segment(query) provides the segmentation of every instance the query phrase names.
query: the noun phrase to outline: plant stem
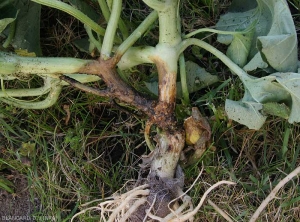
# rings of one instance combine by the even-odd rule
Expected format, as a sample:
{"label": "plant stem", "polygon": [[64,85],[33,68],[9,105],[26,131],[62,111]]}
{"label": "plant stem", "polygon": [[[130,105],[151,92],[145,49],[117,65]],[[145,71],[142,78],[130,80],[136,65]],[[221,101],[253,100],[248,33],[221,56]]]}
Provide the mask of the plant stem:
{"label": "plant stem", "polygon": [[81,69],[82,69],[88,64],[92,62],[91,60],[84,60],[72,58],[51,58],[29,57],[23,57],[10,54],[2,52],[0,52],[0,76],[11,75],[19,75],[38,74],[58,74],[65,73],[69,74],[74,73],[81,73]]}
{"label": "plant stem", "polygon": [[[98,3],[100,7],[104,17],[107,23],[109,20],[109,18],[111,14],[110,15],[110,10],[105,0],[98,0]],[[120,18],[118,22],[118,25],[123,37],[123,39],[126,39],[128,36],[128,30],[123,20]]]}
{"label": "plant stem", "polygon": [[[132,47],[128,49],[124,55],[123,55],[118,63],[118,67],[122,70],[128,69],[134,66],[145,63],[153,63],[152,56],[154,56],[156,51],[154,47],[147,46],[145,47],[141,46],[143,47]],[[119,55],[117,56],[120,57],[120,54],[119,53],[115,55]]]}
{"label": "plant stem", "polygon": [[118,48],[116,52],[117,56],[121,56],[136,42],[147,30],[155,21],[157,19],[158,15],[156,11],[154,11],[150,13],[145,19],[134,31]]}
{"label": "plant stem", "polygon": [[179,57],[180,74],[181,84],[182,91],[183,95],[183,101],[184,105],[188,105],[190,104],[189,93],[187,83],[186,74],[187,76],[186,72],[185,59],[183,54],[182,53]]}
{"label": "plant stem", "polygon": [[187,39],[185,38],[190,38],[190,37],[199,33],[206,32],[216,33],[217,34],[228,35],[243,34],[248,32],[255,27],[252,25],[250,26],[246,29],[242,31],[228,31],[218,30],[210,28],[202,28],[194,31],[182,37],[184,38]]}
{"label": "plant stem", "polygon": [[101,90],[85,85],[78,81],[77,80],[65,75],[63,75],[59,77],[61,78],[59,79],[64,80],[64,81],[72,86],[77,88],[88,93],[91,93],[98,96],[105,97],[110,97],[110,95],[108,91],[106,90]]}
{"label": "plant stem", "polygon": [[172,0],[171,3],[168,3],[167,9],[162,11],[158,11],[159,17],[159,43],[164,43],[169,45],[170,46],[174,46],[178,44],[181,40],[181,36],[179,22],[178,22],[180,18],[179,16],[177,6],[178,8],[178,0]]}
{"label": "plant stem", "polygon": [[106,2],[106,0],[98,0],[98,3],[102,12],[103,15],[107,23],[109,21],[110,13],[110,11]]}
{"label": "plant stem", "polygon": [[49,92],[51,88],[51,78],[47,77],[44,77],[44,86],[38,88],[22,89],[5,89],[4,86],[2,79],[1,82],[1,86],[0,97],[23,97],[34,96],[38,96],[43,95]]}
{"label": "plant stem", "polygon": [[44,109],[49,107],[55,104],[58,99],[59,96],[62,89],[62,87],[60,84],[61,80],[53,79],[51,79],[51,81],[49,84],[50,88],[51,88],[49,93],[46,99],[42,101],[34,102],[27,101],[15,99],[13,98],[0,98],[0,101],[2,101],[8,104],[10,104],[17,107],[25,109]]}
{"label": "plant stem", "polygon": [[180,29],[180,25],[179,21],[180,19],[178,11],[179,4],[178,0],[167,0],[163,1],[153,0],[144,0],[144,1],[148,6],[152,8],[158,12],[159,22],[159,43],[164,43],[169,45],[170,46],[174,46],[178,44],[181,40]]}
{"label": "plant stem", "polygon": [[85,25],[85,28],[87,33],[89,37],[90,42],[96,47],[99,52],[101,51],[101,48],[102,46],[100,41],[96,39],[95,38],[91,29],[91,28]]}
{"label": "plant stem", "polygon": [[147,5],[157,11],[164,11],[167,7],[168,4],[163,0],[164,1],[154,0],[143,0]]}
{"label": "plant stem", "polygon": [[182,41],[178,48],[178,54],[182,53],[187,47],[191,45],[195,45],[200,47],[208,51],[217,57],[229,68],[236,74],[240,77],[242,81],[245,80],[252,78],[241,68],[237,65],[224,54],[220,51],[216,49],[216,48],[205,42],[201,40],[193,38],[192,38]]}
{"label": "plant stem", "polygon": [[154,155],[155,156],[151,164],[151,170],[153,173],[161,178],[174,178],[174,176],[180,155],[181,152],[184,146],[185,141],[183,132],[177,129],[175,132],[163,131],[158,133],[158,145],[159,149],[156,149]]}
{"label": "plant stem", "polygon": [[106,59],[110,58],[112,49],[117,27],[121,12],[122,6],[122,0],[114,0],[113,3],[111,15],[106,29],[105,34],[102,45],[101,54],[102,59]]}
{"label": "plant stem", "polygon": [[300,174],[300,166],[299,166],[290,173],[275,186],[275,187],[265,199],[260,205],[250,219],[249,222],[255,222],[258,218],[261,213],[268,204],[272,199],[276,198],[276,195],[281,188],[287,183],[293,179],[293,177],[298,176],[296,175]]}

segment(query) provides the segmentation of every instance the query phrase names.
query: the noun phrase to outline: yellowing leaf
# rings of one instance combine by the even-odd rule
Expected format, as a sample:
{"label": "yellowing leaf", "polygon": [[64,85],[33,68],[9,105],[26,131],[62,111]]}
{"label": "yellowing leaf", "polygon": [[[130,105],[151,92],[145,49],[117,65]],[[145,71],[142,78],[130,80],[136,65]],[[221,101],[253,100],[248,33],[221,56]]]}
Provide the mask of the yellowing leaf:
{"label": "yellowing leaf", "polygon": [[21,147],[19,151],[20,155],[24,156],[28,156],[29,157],[34,155],[35,153],[35,148],[36,144],[35,143],[31,143],[30,142],[26,143],[22,143]]}
{"label": "yellowing leaf", "polygon": [[26,49],[16,49],[15,52],[17,55],[27,57],[36,57],[36,54],[33,52],[28,52],[28,50]]}

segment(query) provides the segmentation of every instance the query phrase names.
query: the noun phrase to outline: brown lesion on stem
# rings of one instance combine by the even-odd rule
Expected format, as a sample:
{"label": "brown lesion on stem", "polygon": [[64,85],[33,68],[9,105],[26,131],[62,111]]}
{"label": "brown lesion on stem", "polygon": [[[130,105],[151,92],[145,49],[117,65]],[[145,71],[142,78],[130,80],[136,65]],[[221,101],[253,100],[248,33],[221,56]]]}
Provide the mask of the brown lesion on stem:
{"label": "brown lesion on stem", "polygon": [[117,57],[112,57],[111,59],[105,60],[100,58],[84,66],[79,72],[99,76],[106,84],[107,88],[103,90],[96,89],[85,85],[69,77],[62,75],[61,79],[67,82],[71,85],[84,91],[100,96],[108,97],[119,100],[135,107],[145,113],[149,118],[150,123],[164,129],[175,129],[176,125],[174,114],[176,94],[176,73],[168,72],[168,69],[164,61],[158,59],[154,59],[158,70],[159,80],[159,96],[158,101],[150,99],[138,92],[121,79],[117,72],[116,68],[119,58]]}
{"label": "brown lesion on stem", "polygon": [[108,60],[104,60],[100,58],[88,64],[79,71],[81,73],[96,75],[100,77],[105,83],[107,87],[105,90],[99,90],[82,84],[75,80],[70,78],[66,78],[66,76],[62,76],[61,79],[67,82],[71,85],[84,91],[98,95],[120,100],[121,101],[130,105],[134,106],[145,113],[149,116],[155,115],[153,108],[157,102],[142,95],[122,80],[119,76],[116,70],[116,65],[119,59],[112,58]]}
{"label": "brown lesion on stem", "polygon": [[158,87],[158,91],[159,95],[158,102],[154,109],[155,111],[155,115],[150,117],[151,122],[158,122],[163,123],[163,124],[162,128],[169,129],[167,128],[172,129],[174,128],[176,123],[174,114],[176,98],[176,72],[170,72],[165,62],[162,60],[156,58],[154,61],[157,67],[159,80]]}

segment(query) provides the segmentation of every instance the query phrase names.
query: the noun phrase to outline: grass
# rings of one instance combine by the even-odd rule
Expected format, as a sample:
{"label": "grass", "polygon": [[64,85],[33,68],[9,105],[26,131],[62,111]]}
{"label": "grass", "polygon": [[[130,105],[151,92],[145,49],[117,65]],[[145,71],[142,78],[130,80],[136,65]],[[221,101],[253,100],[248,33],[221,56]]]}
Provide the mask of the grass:
{"label": "grass", "polygon": [[[49,109],[41,110],[22,110],[0,103],[0,173],[8,179],[13,169],[27,175],[32,200],[39,198],[41,209],[36,209],[35,215],[53,216],[56,221],[68,221],[77,212],[85,208],[84,204],[107,197],[121,189],[127,180],[134,181],[137,177],[138,167],[140,156],[149,152],[144,142],[143,134],[144,120],[142,115],[132,110],[121,110],[114,102],[82,93],[66,86],[58,103]],[[227,97],[238,99],[242,96],[241,83],[224,66],[214,59],[207,60],[208,55],[201,51],[197,52],[192,50],[187,52],[190,59],[223,78],[224,83],[217,91],[206,89],[192,95],[192,101],[209,117],[213,132],[213,145],[217,151],[207,151],[198,164],[184,169],[186,190],[191,186],[204,164],[204,170],[199,179],[189,193],[196,205],[203,193],[213,184],[221,180],[232,180],[238,184],[235,186],[223,186],[213,191],[208,198],[231,217],[233,221],[247,221],[276,184],[300,164],[299,124],[290,125],[284,120],[271,116],[260,131],[250,130],[229,120],[224,113],[224,102]],[[82,36],[82,27],[74,20],[54,10],[44,9],[45,15],[43,22],[50,38],[42,38],[44,53],[49,56],[60,56],[89,57],[74,47],[72,41]],[[300,197],[299,179],[294,179],[278,192],[278,198],[272,201],[261,216],[259,221],[300,221]],[[210,0],[186,1],[182,5],[184,31],[191,31],[200,27],[213,25],[228,5],[228,1],[217,2]],[[225,221],[206,201],[197,216],[197,221]],[[124,13],[128,20],[135,17],[139,19],[148,11],[143,8],[134,7],[140,3],[134,0],[130,7],[137,9],[131,13],[127,8]],[[97,221],[99,212],[88,212],[79,216],[78,221]],[[198,53],[203,55],[201,60],[195,57]],[[211,42],[215,42],[215,36],[209,36]],[[155,28],[148,36],[155,36]],[[296,6],[298,1],[290,1]],[[137,79],[134,74],[129,79]],[[88,206],[97,205],[97,201]],[[297,22],[300,18],[295,16]],[[143,70],[149,70],[143,66]]]}

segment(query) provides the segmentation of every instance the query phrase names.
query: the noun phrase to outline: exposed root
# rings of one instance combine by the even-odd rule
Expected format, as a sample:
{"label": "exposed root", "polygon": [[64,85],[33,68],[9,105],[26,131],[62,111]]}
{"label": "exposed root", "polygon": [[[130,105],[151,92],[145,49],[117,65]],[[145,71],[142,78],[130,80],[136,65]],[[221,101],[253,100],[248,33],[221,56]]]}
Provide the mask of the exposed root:
{"label": "exposed root", "polygon": [[299,174],[300,174],[300,166],[299,166],[289,174],[276,185],[276,186],[267,197],[261,204],[250,219],[250,222],[255,222],[258,218],[261,213],[271,200],[275,198],[278,191],[288,182],[292,179]]}
{"label": "exposed root", "polygon": [[208,200],[208,204],[210,204],[214,209],[215,210],[225,219],[229,222],[233,222],[233,220],[221,209],[214,203],[209,199]]}
{"label": "exposed root", "polygon": [[[99,206],[89,208],[82,211],[74,216],[71,221],[80,214],[87,212],[89,210],[100,210],[100,221],[107,222],[119,222],[132,221],[130,222],[141,221],[145,222],[148,221],[171,222],[183,222],[188,221],[192,222],[195,214],[198,212],[207,196],[210,192],[220,185],[225,184],[236,184],[228,181],[220,181],[209,188],[204,194],[196,208],[194,208],[190,197],[184,193],[183,193],[181,189],[177,189],[176,193],[180,193],[182,194],[169,202],[169,204],[164,204],[167,199],[163,199],[169,195],[169,191],[160,193],[163,190],[153,192],[153,187],[149,184],[145,184],[134,188],[126,193],[119,195],[115,195],[111,198],[97,205]],[[159,209],[163,209],[167,205],[169,209],[169,213],[163,212],[159,212]]]}
{"label": "exposed root", "polygon": [[91,207],[84,210],[76,214],[72,217],[71,222],[72,222],[74,218],[89,211],[94,210],[100,210],[100,221],[106,222],[121,221],[126,221],[141,205],[145,204],[147,200],[147,196],[150,194],[149,185],[145,184],[137,187],[121,195],[115,195],[107,200],[99,204],[95,207]]}

